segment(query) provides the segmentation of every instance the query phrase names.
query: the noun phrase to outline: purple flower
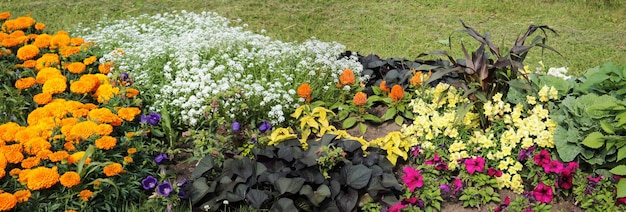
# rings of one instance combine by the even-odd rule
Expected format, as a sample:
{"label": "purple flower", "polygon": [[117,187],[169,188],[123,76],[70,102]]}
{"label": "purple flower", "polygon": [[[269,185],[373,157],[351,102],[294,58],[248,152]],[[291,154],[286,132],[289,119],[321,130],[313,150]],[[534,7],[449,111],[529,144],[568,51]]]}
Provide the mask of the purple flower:
{"label": "purple flower", "polygon": [[120,75],[120,80],[124,82],[129,80],[130,79],[128,73],[126,72],[122,72]]}
{"label": "purple flower", "polygon": [[157,179],[150,175],[141,181],[142,185],[145,190],[149,190],[155,188],[155,187],[157,183]]}
{"label": "purple flower", "polygon": [[163,183],[158,185],[157,188],[157,192],[158,194],[163,196],[168,197],[173,190],[173,189],[170,183],[166,181],[166,182]]}
{"label": "purple flower", "polygon": [[157,164],[161,164],[165,159],[168,159],[167,154],[163,153],[160,154],[155,157],[155,159],[154,159]]}
{"label": "purple flower", "polygon": [[161,118],[161,115],[155,112],[151,112],[149,115],[141,115],[140,119],[140,123],[145,124],[153,125],[157,125],[159,122]]}
{"label": "purple flower", "polygon": [[235,121],[234,120],[231,124],[232,131],[235,131],[236,132],[240,130],[241,128],[241,124],[239,122]]}
{"label": "purple flower", "polygon": [[271,125],[270,125],[269,121],[264,121],[259,127],[259,129],[261,133],[265,133],[267,131],[271,129]]}
{"label": "purple flower", "polygon": [[411,153],[414,157],[418,157],[420,152],[420,146],[415,146],[411,148]]}
{"label": "purple flower", "polygon": [[443,184],[438,187],[443,193],[447,195],[448,194],[450,193],[450,188],[448,184]]}

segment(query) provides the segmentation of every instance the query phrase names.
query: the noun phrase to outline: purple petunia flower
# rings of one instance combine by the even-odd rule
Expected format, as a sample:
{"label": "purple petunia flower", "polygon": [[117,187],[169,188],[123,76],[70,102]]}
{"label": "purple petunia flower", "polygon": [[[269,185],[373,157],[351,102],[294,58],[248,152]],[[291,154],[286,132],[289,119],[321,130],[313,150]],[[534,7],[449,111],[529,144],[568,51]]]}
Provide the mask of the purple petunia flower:
{"label": "purple petunia flower", "polygon": [[264,121],[259,127],[259,129],[261,133],[265,133],[267,131],[271,129],[271,125],[270,125],[269,121]]}
{"label": "purple petunia flower", "polygon": [[150,175],[141,181],[142,185],[145,190],[149,190],[155,188],[157,183],[157,179]]}
{"label": "purple petunia flower", "polygon": [[145,124],[153,125],[157,125],[159,122],[161,118],[161,115],[155,112],[151,112],[149,115],[141,115],[140,119],[140,123]]}
{"label": "purple petunia flower", "polygon": [[163,153],[160,154],[155,157],[155,159],[154,159],[157,164],[161,164],[165,159],[168,159],[167,154]]}
{"label": "purple petunia flower", "polygon": [[239,122],[235,121],[234,120],[231,124],[231,126],[232,130],[236,132],[240,130],[241,128],[241,124]]}
{"label": "purple petunia flower", "polygon": [[166,182],[163,183],[158,185],[157,188],[157,192],[158,194],[163,196],[168,197],[173,190],[173,188],[170,183],[166,181]]}

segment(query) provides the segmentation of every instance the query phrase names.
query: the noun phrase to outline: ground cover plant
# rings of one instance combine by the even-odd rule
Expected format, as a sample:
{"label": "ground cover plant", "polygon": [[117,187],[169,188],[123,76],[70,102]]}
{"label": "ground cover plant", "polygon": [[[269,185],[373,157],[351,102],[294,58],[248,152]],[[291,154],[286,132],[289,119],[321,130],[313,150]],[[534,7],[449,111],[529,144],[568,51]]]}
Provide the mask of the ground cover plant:
{"label": "ground cover plant", "polygon": [[[524,52],[539,42],[524,43],[525,35],[510,51],[513,62],[490,61],[485,46],[497,57],[499,52],[484,34],[459,24],[483,45],[462,60],[450,58],[428,60],[382,59],[375,55],[363,56],[347,51],[339,44],[311,40],[301,44],[276,41],[230,26],[227,20],[209,12],[190,13],[184,11],[109,22],[79,31],[86,39],[75,37],[64,31],[46,32],[45,25],[29,17],[11,18],[10,13],[2,13],[3,87],[0,164],[4,173],[0,195],[6,203],[0,210],[43,208],[54,210],[125,210],[117,206],[124,204],[135,210],[228,210],[429,211],[447,210],[444,205],[455,202],[459,207],[498,211],[550,211],[556,203],[569,202],[573,208],[594,211],[624,211],[625,195],[621,114],[624,107],[620,100],[624,66],[608,64],[591,69],[581,78],[563,75],[559,69],[523,67]],[[383,121],[400,128],[369,140],[349,134],[347,130],[363,135],[379,127]],[[182,165],[185,159],[198,164],[191,173],[174,176],[168,171]],[[600,125],[584,126],[569,120],[586,116]],[[585,98],[605,98],[600,105],[581,104]],[[578,131],[584,136],[568,137],[564,130]],[[185,45],[190,40],[211,45]],[[167,54],[149,51],[157,47]],[[66,203],[62,204],[49,198],[63,199]],[[136,37],[160,44],[155,46]],[[107,32],[103,37],[93,31]]]}

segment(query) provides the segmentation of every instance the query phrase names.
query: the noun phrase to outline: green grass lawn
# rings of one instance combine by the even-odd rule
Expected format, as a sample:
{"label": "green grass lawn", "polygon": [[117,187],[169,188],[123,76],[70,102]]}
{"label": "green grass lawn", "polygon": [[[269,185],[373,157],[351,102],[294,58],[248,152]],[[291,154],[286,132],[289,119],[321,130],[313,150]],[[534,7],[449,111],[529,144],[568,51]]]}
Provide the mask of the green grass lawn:
{"label": "green grass lawn", "polygon": [[[385,57],[402,57],[412,59],[420,53],[449,48],[442,41],[447,40],[452,32],[462,29],[459,19],[481,32],[490,32],[495,43],[508,48],[518,34],[523,33],[530,24],[544,24],[556,29],[560,36],[549,35],[548,44],[561,52],[565,59],[552,52],[547,52],[542,59],[540,50],[532,50],[525,65],[538,66],[538,60],[551,67],[568,66],[572,74],[579,74],[587,69],[609,61],[626,63],[626,1],[616,0],[591,1],[581,0],[537,0],[519,1],[473,0],[363,1],[322,1],[268,0],[264,1],[230,0],[197,1],[193,0],[139,0],[135,1],[113,0],[82,0],[64,1],[30,0],[11,1],[1,0],[0,7],[5,11],[10,11],[14,15],[24,15],[30,13],[36,20],[46,23],[50,30],[69,30],[78,27],[80,23],[89,26],[106,17],[116,19],[143,14],[163,13],[173,10],[184,10],[197,12],[206,10],[218,12],[222,16],[248,24],[249,29],[256,32],[265,29],[268,36],[285,41],[302,41],[312,37],[325,41],[336,41],[345,45],[350,50],[365,54],[373,53]],[[447,50],[457,57],[461,57],[460,42],[472,43],[471,38],[456,32],[452,38],[452,50]]]}

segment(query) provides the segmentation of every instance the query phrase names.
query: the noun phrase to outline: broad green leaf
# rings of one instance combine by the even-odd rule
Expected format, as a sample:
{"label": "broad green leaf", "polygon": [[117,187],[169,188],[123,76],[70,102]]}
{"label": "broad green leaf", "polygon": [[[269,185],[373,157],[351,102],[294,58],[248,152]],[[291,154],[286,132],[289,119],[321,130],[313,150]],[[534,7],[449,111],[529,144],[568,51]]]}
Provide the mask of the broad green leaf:
{"label": "broad green leaf", "polygon": [[368,168],[365,165],[361,164],[357,164],[359,165],[344,166],[341,173],[344,177],[346,181],[346,185],[347,185],[355,189],[361,189],[367,185],[368,184],[371,177],[372,170]]}
{"label": "broad green leaf", "polygon": [[212,156],[205,156],[204,158],[200,160],[200,161],[195,168],[191,175],[191,178],[192,180],[200,177],[206,172],[212,169],[214,164],[213,165],[213,161]]}
{"label": "broad green leaf", "polygon": [[343,121],[342,128],[344,129],[348,129],[354,126],[356,122],[356,117],[349,117]]}
{"label": "broad green leaf", "polygon": [[396,116],[395,121],[395,122],[398,126],[402,126],[404,122],[405,119],[401,116]]}
{"label": "broad green leaf", "polygon": [[303,185],[306,179],[298,177],[294,178],[280,177],[282,178],[277,179],[274,185],[281,195],[286,193],[297,194]]}
{"label": "broad green leaf", "polygon": [[622,176],[626,175],[626,165],[619,165],[615,167],[610,170],[611,173],[617,175],[622,175]]}
{"label": "broad green leaf", "polygon": [[376,123],[380,123],[383,121],[380,118],[372,114],[365,114],[363,117],[364,120],[366,120]]}
{"label": "broad green leaf", "polygon": [[601,127],[603,130],[605,132],[609,134],[613,134],[615,133],[614,128],[614,127],[604,120],[600,120]]}
{"label": "broad green leaf", "polygon": [[396,108],[392,107],[388,108],[383,116],[383,121],[386,121],[391,119],[395,116],[397,112]]}
{"label": "broad green leaf", "polygon": [[426,71],[433,70],[437,68],[439,68],[439,66],[434,66],[425,64],[421,64],[420,66],[415,69],[415,70],[422,71]]}
{"label": "broad green leaf", "polygon": [[251,204],[251,206],[257,209],[260,209],[263,203],[269,199],[269,195],[268,195],[267,191],[265,191],[257,189],[250,189],[250,191],[246,193],[246,197],[247,201]]}
{"label": "broad green leaf", "polygon": [[193,181],[190,197],[191,203],[194,204],[201,200],[209,191],[209,185],[208,185],[206,180],[203,176]]}
{"label": "broad green leaf", "polygon": [[583,149],[583,148],[572,142],[568,142],[567,137],[568,136],[567,132],[568,131],[563,128],[559,126],[555,132],[554,137],[555,137],[554,141],[556,149],[560,159],[565,162],[570,162],[574,160],[580,153]]}
{"label": "broad green leaf", "polygon": [[626,197],[626,179],[624,178],[623,178],[617,183],[616,188],[617,186],[617,198],[621,198]]}
{"label": "broad green leaf", "polygon": [[270,210],[272,212],[295,211],[298,211],[298,208],[295,206],[294,201],[286,197],[282,197],[284,198],[281,198],[273,204]]}
{"label": "broad green leaf", "polygon": [[603,135],[599,132],[592,132],[594,133],[590,133],[583,141],[582,144],[590,148],[596,149],[602,147],[604,144],[604,135]]}
{"label": "broad green leaf", "polygon": [[363,123],[359,123],[358,126],[361,133],[361,134],[365,134],[367,129],[367,126]]}

